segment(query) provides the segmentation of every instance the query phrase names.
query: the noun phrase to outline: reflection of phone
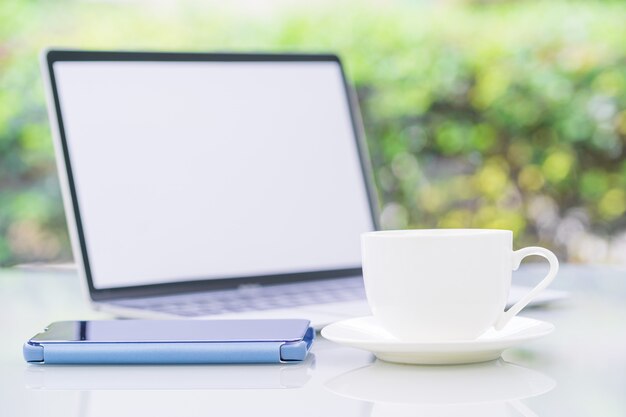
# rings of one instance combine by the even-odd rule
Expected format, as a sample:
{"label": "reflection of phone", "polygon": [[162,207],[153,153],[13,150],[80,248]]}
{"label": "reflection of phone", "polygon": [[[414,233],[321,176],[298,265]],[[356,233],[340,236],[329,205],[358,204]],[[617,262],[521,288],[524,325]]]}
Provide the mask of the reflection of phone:
{"label": "reflection of phone", "polygon": [[288,319],[284,320],[117,320],[56,322],[24,344],[24,356],[27,362],[37,363],[76,364],[130,364],[215,363],[273,363],[296,362],[304,360],[312,344],[314,333],[308,320]]}
{"label": "reflection of phone", "polygon": [[116,366],[84,365],[27,366],[24,370],[26,387],[35,390],[68,390],[91,391],[125,390],[213,390],[270,389],[289,389],[302,387],[310,380],[315,363],[315,355],[310,353],[304,361],[286,364],[202,366],[190,365],[167,366],[125,365]]}

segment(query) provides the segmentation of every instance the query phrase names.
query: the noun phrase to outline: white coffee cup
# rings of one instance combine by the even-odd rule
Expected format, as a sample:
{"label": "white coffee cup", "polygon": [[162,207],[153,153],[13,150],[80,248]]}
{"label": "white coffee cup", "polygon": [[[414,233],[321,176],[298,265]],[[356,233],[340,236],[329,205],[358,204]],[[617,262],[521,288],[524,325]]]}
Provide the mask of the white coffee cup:
{"label": "white coffee cup", "polygon": [[[558,271],[558,260],[551,251],[540,247],[528,247],[513,252],[512,245],[512,232],[507,230],[473,229],[425,229],[419,230],[385,231],[363,233],[361,237],[363,274],[368,302],[374,315],[385,329],[400,339],[417,341],[474,340],[493,325],[499,331],[542,290],[552,282]],[[524,297],[508,310],[504,311],[511,284],[512,272],[518,268],[523,258],[532,255],[538,255],[548,259],[550,270],[544,279]]]}

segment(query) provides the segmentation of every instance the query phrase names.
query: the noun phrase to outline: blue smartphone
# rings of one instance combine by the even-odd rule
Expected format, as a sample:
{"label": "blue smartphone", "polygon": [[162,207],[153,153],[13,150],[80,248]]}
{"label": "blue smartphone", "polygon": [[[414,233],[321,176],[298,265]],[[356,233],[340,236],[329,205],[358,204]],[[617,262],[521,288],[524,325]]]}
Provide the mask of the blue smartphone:
{"label": "blue smartphone", "polygon": [[173,364],[226,363],[278,363],[299,362],[305,359],[312,345],[315,333],[308,320],[294,319],[277,319],[273,320],[119,320],[65,321],[52,323],[42,332],[36,335],[23,345],[24,359],[29,363],[50,364]]}

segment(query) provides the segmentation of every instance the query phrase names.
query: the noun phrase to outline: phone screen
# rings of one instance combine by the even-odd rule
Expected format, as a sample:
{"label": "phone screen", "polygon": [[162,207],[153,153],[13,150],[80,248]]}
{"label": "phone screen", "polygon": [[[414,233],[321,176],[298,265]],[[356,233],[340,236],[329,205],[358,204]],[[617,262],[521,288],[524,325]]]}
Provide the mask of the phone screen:
{"label": "phone screen", "polygon": [[288,319],[290,320],[108,320],[86,321],[68,321],[52,323],[46,330],[32,338],[31,342],[38,343],[97,342],[103,343],[126,342],[201,342],[294,341],[301,340],[309,328],[309,320]]}

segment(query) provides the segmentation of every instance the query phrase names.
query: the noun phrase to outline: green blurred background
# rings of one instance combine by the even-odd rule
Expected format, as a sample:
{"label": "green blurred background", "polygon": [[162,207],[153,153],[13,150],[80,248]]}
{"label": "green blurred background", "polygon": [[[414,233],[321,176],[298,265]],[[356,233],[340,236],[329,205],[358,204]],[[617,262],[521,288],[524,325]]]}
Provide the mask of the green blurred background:
{"label": "green blurred background", "polygon": [[280,51],[335,52],[341,55],[359,98],[382,207],[381,220],[384,228],[463,227],[507,228],[515,231],[516,246],[540,244],[556,250],[563,261],[626,263],[626,3],[608,1],[486,1],[440,1],[424,2],[390,1],[309,2],[280,0],[270,1],[47,1],[1,0],[0,5],[0,265],[71,260],[38,62],[39,51],[46,46],[74,48],[191,51]]}

